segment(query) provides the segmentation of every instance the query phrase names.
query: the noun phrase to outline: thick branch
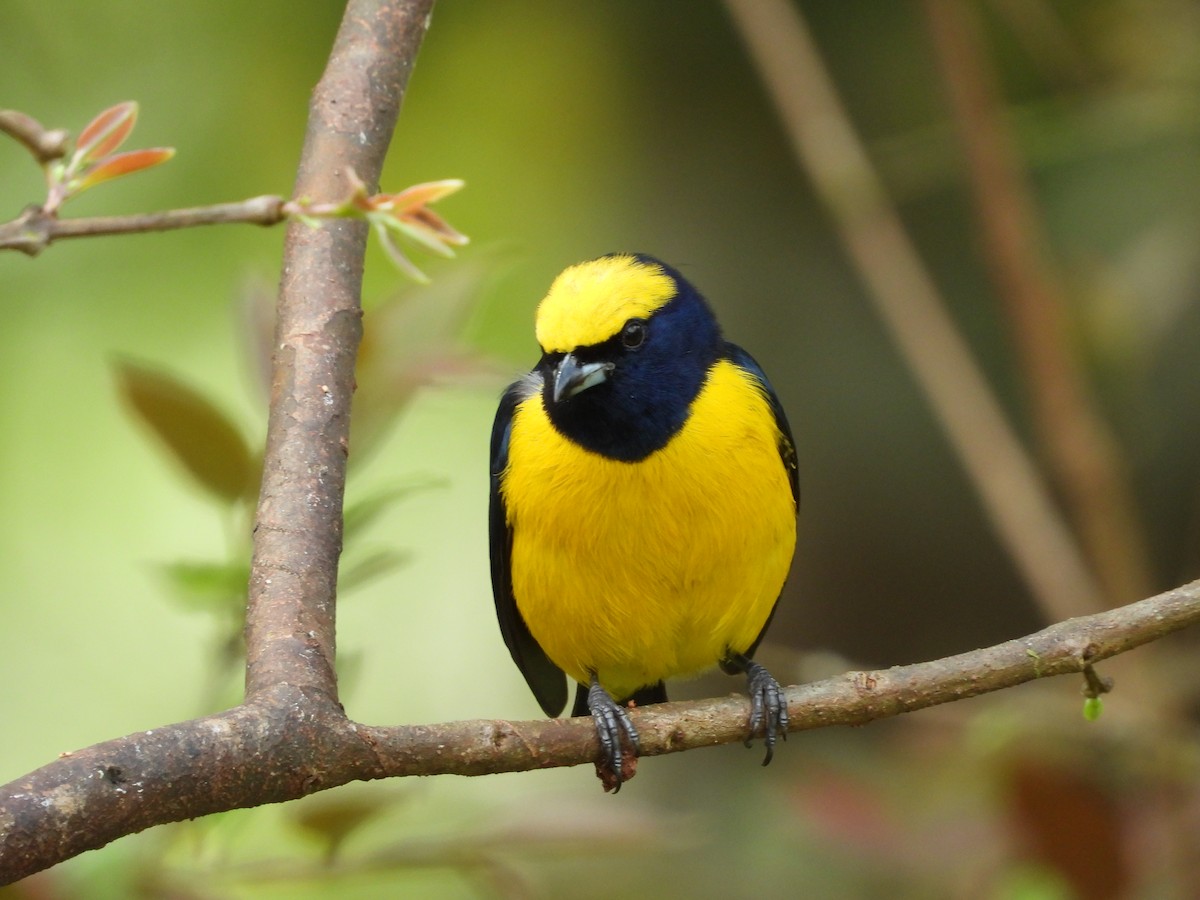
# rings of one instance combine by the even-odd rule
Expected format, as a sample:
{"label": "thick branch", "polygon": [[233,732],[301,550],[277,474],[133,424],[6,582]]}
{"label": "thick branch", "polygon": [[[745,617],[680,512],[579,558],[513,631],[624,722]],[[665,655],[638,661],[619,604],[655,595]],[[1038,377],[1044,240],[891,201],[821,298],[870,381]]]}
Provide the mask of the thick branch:
{"label": "thick branch", "polygon": [[[359,772],[372,751],[340,711],[334,671],[334,605],[354,364],[361,331],[359,293],[367,228],[363,222],[335,221],[313,228],[293,221],[288,233],[279,297],[271,405],[247,611],[247,702],[233,711],[102,744],[51,765],[8,792],[16,807],[0,807],[0,880],[11,880],[153,824],[300,795],[346,780],[332,762],[354,757]],[[309,124],[294,196],[329,202],[350,195],[350,170],[370,185],[377,182],[415,56],[426,29],[433,0],[350,0],[325,72],[312,97]],[[27,250],[37,247],[37,229],[26,240]]]}
{"label": "thick branch", "polygon": [[[338,703],[334,665],[334,604],[342,531],[342,510],[356,354],[361,335],[360,287],[367,234],[365,222],[336,220],[314,228],[294,220],[288,228],[279,294],[271,400],[263,478],[258,508],[247,614],[247,698],[252,699],[284,683],[322,694],[329,704]],[[325,71],[314,92],[294,196],[327,203],[351,194],[350,171],[370,185],[377,183],[415,56],[426,29],[433,0],[354,0],[348,6]]]}
{"label": "thick branch", "polygon": [[[66,756],[0,789],[0,884],[4,884],[143,828],[220,811],[292,799],[353,781],[395,776],[446,774],[473,775],[587,764],[597,757],[596,734],[589,718],[517,722],[480,720],[391,728],[356,725],[321,696],[290,685],[279,685],[233,711],[116,739]],[[872,672],[855,672],[787,690],[791,731],[860,724],[1057,675],[1082,672],[1088,666],[1200,621],[1200,580],[1138,603],[1056,625],[1028,637],[936,661]],[[744,696],[637,709],[631,713],[642,738],[643,757],[743,740],[749,705]],[[1113,702],[1140,702],[1118,688]]]}

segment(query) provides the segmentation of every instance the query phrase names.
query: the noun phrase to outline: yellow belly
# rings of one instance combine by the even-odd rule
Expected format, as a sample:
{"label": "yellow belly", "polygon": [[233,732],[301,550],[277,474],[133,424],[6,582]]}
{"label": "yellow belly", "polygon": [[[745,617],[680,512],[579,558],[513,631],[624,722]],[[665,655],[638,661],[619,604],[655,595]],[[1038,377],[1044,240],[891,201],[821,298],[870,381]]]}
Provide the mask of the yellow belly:
{"label": "yellow belly", "polygon": [[515,601],[533,636],[552,661],[576,680],[587,684],[593,671],[607,690],[619,699],[662,679],[695,674],[716,664],[728,651],[745,652],[761,632],[786,578],[795,545],[795,506],[778,449],[779,433],[765,397],[750,377],[728,362],[719,362],[694,403],[687,423],[666,447],[637,463],[616,462],[581,448],[559,435],[547,418],[540,394],[526,400],[516,409],[503,488],[513,540],[511,570]]}

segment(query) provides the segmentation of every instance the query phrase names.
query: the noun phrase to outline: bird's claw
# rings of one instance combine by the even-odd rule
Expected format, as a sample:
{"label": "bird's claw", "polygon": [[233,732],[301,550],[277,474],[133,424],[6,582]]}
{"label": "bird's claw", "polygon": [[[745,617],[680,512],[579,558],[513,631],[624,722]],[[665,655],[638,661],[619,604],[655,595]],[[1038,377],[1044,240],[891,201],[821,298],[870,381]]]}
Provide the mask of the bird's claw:
{"label": "bird's claw", "polygon": [[[610,779],[601,774],[607,790],[610,784],[613,792],[618,792],[623,782],[633,777],[637,755],[639,751],[639,736],[625,709],[618,704],[593,676],[588,692],[588,705],[596,730],[601,749],[601,758],[598,767],[607,766],[614,777]],[[626,762],[622,743],[622,734],[627,738],[634,758]]]}
{"label": "bird's claw", "polygon": [[749,721],[749,736],[744,744],[749,747],[753,738],[762,732],[767,751],[762,765],[767,766],[772,760],[777,735],[786,740],[789,720],[786,699],[782,689],[776,679],[759,663],[748,660],[745,667],[748,689],[751,701],[751,713]]}

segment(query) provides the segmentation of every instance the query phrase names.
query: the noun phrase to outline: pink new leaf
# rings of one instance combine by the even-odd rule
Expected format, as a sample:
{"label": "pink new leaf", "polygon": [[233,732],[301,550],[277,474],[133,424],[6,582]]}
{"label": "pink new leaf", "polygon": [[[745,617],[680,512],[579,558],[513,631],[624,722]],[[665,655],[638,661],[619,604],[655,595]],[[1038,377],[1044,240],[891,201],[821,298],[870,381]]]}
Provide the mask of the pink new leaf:
{"label": "pink new leaf", "polygon": [[442,243],[457,246],[466,246],[469,242],[469,238],[451,226],[438,214],[427,208],[422,207],[413,211],[404,217],[411,222],[435,234]]}
{"label": "pink new leaf", "polygon": [[172,158],[175,152],[173,148],[148,148],[113,155],[99,161],[71,183],[71,193],[76,194],[105,181],[155,166],[165,162]]}
{"label": "pink new leaf", "polygon": [[416,184],[392,195],[380,194],[375,197],[374,209],[396,210],[399,214],[414,211],[444,198],[460,190],[466,183],[460,179],[446,179],[438,181]]}
{"label": "pink new leaf", "polygon": [[445,257],[454,256],[452,247],[468,244],[468,238],[448,224],[445,220],[428,208],[428,204],[435,202],[459,190],[465,183],[457,178],[440,181],[417,184],[395,194],[379,194],[367,199],[366,217],[373,222],[389,255],[397,265],[411,277],[421,282],[429,281],[408,259],[396,241],[396,234],[403,234],[432,252]]}
{"label": "pink new leaf", "polygon": [[426,283],[430,280],[408,258],[398,240],[398,235],[402,234],[434,253],[444,256],[454,256],[452,247],[468,244],[468,238],[429,209],[427,205],[458,191],[465,183],[457,178],[415,185],[394,194],[369,194],[367,186],[352,169],[347,169],[346,177],[350,190],[345,199],[336,202],[314,203],[303,198],[287,202],[284,207],[286,214],[312,224],[321,219],[352,217],[366,219],[377,232],[384,249],[395,265],[415,281]]}
{"label": "pink new leaf", "polygon": [[127,101],[109,108],[99,114],[83,129],[78,138],[73,163],[73,167],[104,157],[116,150],[126,139],[133,129],[138,116],[138,104],[133,101]]}

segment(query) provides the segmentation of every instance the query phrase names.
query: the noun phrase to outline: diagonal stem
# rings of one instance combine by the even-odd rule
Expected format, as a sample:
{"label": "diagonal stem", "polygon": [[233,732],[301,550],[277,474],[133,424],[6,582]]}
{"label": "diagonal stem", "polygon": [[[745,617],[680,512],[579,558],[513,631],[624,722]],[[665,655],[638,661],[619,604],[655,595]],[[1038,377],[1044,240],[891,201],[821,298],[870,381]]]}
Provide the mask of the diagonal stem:
{"label": "diagonal stem", "polygon": [[925,14],[967,162],[982,247],[1010,322],[1029,393],[1034,423],[1050,474],[1059,488],[1083,546],[1111,606],[1148,593],[1153,581],[1132,491],[1115,436],[1099,413],[1072,341],[1063,279],[1046,249],[1049,245],[1029,182],[1023,174],[1017,142],[1006,119],[974,5],[955,0],[924,0]]}
{"label": "diagonal stem", "polygon": [[725,0],[790,138],[796,158],[810,175],[869,291],[871,301],[917,380],[977,491],[998,538],[1007,550],[1049,622],[1086,614],[1102,608],[1101,592],[1080,549],[962,337],[947,312],[931,276],[912,243],[839,98],[802,17],[787,0]]}

